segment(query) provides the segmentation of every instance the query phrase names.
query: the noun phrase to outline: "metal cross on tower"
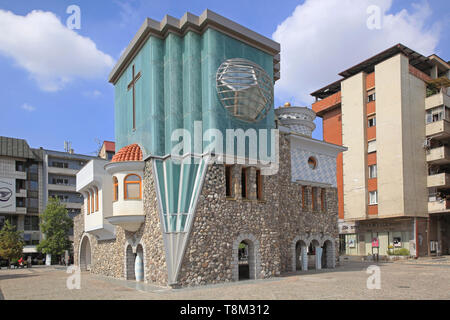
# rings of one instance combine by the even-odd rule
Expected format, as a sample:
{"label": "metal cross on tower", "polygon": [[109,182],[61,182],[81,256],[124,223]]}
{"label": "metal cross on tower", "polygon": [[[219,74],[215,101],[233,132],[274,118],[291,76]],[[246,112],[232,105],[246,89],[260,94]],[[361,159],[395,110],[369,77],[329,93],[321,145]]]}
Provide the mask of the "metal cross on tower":
{"label": "metal cross on tower", "polygon": [[135,65],[133,65],[132,68],[132,79],[127,88],[128,88],[129,91],[132,88],[133,109],[133,130],[136,129],[136,121],[135,102],[135,85],[138,80],[141,76],[141,72],[138,72],[136,76],[135,73]]}

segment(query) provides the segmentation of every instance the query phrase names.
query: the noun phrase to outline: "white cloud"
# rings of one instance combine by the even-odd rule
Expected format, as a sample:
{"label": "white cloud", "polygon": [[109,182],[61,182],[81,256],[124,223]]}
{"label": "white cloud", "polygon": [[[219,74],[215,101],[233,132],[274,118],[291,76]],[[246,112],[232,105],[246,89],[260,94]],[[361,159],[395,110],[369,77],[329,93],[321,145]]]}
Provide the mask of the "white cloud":
{"label": "white cloud", "polygon": [[85,97],[96,98],[101,96],[102,95],[101,91],[97,90],[92,90],[94,91],[84,91],[83,94]]}
{"label": "white cloud", "polygon": [[36,109],[35,107],[26,103],[24,103],[21,107],[21,109],[23,109],[30,112],[35,111]]}
{"label": "white cloud", "polygon": [[113,58],[99,50],[90,38],[84,37],[69,29],[51,12],[46,12],[35,10],[24,16],[16,15],[9,11],[0,10],[0,54],[13,58],[16,64],[29,72],[31,77],[36,80],[41,89],[47,91],[58,91],[67,83],[76,78],[90,79],[105,76],[114,64]]}
{"label": "white cloud", "polygon": [[[431,27],[425,27],[425,23],[431,14],[431,10],[427,2],[413,5],[411,13],[404,9],[395,13],[388,13],[392,5],[392,0],[306,0],[304,4],[297,6],[291,16],[284,20],[277,28],[272,38],[281,44],[281,79],[276,82],[276,93],[278,101],[289,101],[299,104],[308,104],[312,102],[310,93],[340,78],[338,73],[396,44],[401,43],[422,54],[428,55],[433,53],[439,40],[439,25],[435,24]],[[366,11],[370,5],[378,5],[381,9],[381,28],[370,30],[367,26],[367,20],[370,16]]]}

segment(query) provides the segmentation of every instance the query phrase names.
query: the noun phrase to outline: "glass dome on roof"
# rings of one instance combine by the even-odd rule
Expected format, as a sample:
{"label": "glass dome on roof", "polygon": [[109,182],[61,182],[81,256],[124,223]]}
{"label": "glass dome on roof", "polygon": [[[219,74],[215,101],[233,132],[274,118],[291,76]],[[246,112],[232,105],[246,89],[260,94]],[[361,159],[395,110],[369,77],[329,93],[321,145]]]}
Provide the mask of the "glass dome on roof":
{"label": "glass dome on roof", "polygon": [[272,107],[273,95],[273,84],[271,79],[267,73],[258,65],[246,59],[238,58],[233,58],[223,62],[218,69],[216,77],[218,95],[223,105],[234,117],[247,122],[256,122],[264,118],[268,110]]}

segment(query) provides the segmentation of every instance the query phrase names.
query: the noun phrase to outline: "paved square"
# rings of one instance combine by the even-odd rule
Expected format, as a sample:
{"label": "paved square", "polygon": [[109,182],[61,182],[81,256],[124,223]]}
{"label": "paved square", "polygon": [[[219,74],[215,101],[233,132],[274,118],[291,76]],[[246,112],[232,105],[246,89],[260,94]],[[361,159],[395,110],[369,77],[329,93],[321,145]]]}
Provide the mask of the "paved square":
{"label": "paved square", "polygon": [[247,281],[180,289],[173,289],[129,281],[108,278],[83,272],[81,276],[81,289],[68,290],[66,286],[66,281],[69,275],[63,267],[34,267],[30,269],[0,270],[0,299],[155,299],[315,299],[450,299],[450,259],[444,258],[440,260],[423,259],[412,261],[378,264],[381,272],[381,289],[368,290],[366,286],[367,278],[371,275],[366,273],[367,267],[372,264],[368,262],[347,262],[333,270],[329,269],[317,271],[300,272],[272,279]]}

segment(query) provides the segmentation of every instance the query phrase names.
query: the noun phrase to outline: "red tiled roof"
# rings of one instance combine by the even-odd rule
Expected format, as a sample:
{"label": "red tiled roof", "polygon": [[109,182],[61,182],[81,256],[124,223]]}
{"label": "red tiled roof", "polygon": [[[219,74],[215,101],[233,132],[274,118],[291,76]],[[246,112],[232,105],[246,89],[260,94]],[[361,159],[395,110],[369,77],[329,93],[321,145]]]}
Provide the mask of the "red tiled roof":
{"label": "red tiled roof", "polygon": [[115,150],[115,142],[109,141],[104,141],[103,143],[105,147],[105,150],[109,152],[114,152]]}
{"label": "red tiled roof", "polygon": [[111,162],[138,161],[142,161],[143,158],[142,151],[138,144],[134,144],[123,147],[113,156]]}

